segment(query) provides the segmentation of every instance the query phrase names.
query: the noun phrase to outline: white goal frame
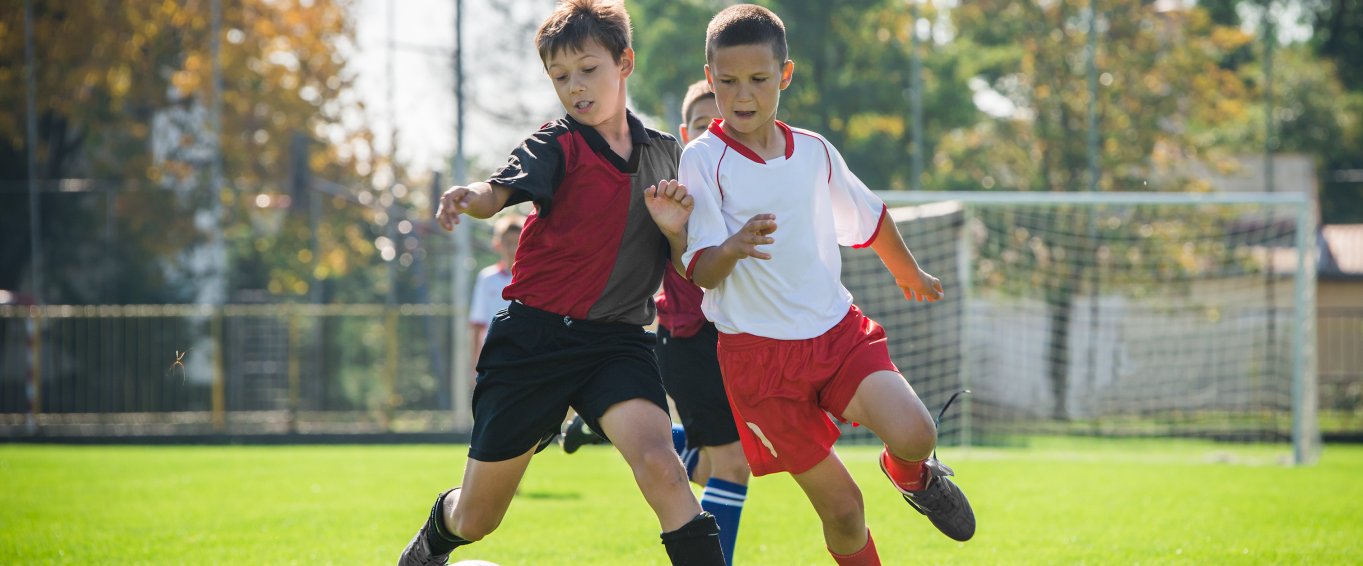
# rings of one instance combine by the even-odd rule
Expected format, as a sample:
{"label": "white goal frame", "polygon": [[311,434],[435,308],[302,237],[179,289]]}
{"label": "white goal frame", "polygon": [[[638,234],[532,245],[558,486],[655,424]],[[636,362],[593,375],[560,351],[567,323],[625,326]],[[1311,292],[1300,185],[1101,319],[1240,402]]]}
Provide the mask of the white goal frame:
{"label": "white goal frame", "polygon": [[[1260,205],[1280,207],[1295,212],[1296,269],[1293,278],[1291,365],[1292,459],[1298,465],[1312,463],[1318,457],[1320,438],[1316,407],[1317,403],[1315,360],[1313,340],[1315,321],[1315,260],[1318,256],[1316,237],[1317,227],[1317,207],[1313,199],[1301,192],[1259,193],[1051,192],[960,191],[949,192],[874,191],[889,206],[917,206],[938,203],[960,208],[968,221],[973,206],[1024,205],[1038,207],[1080,205]],[[957,254],[962,297],[971,298],[970,265],[968,254]],[[962,444],[970,445],[969,410],[962,410]],[[969,364],[961,364],[961,385],[970,386]],[[963,229],[961,238],[962,249],[969,249],[970,244]],[[967,395],[962,402],[970,403]]]}

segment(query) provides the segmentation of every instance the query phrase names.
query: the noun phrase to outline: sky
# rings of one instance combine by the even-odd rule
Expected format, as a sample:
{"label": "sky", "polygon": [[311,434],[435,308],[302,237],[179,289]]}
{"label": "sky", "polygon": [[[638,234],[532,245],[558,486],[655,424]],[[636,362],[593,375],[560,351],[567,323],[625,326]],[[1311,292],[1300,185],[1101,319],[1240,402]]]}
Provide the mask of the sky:
{"label": "sky", "polygon": [[[396,122],[398,159],[416,171],[435,170],[448,174],[455,138],[453,61],[455,0],[356,0],[356,54],[352,57],[359,95],[366,105],[366,118],[378,137],[378,152],[387,153],[390,125]],[[498,1],[499,5],[516,4],[523,12],[513,16],[511,24],[492,8],[495,0],[464,0],[466,121],[465,151],[474,171],[498,166],[505,155],[522,139],[541,124],[557,117],[562,112],[526,36],[516,35],[515,23],[533,26],[553,7],[553,0]],[[391,50],[388,45],[390,36],[395,40]]]}

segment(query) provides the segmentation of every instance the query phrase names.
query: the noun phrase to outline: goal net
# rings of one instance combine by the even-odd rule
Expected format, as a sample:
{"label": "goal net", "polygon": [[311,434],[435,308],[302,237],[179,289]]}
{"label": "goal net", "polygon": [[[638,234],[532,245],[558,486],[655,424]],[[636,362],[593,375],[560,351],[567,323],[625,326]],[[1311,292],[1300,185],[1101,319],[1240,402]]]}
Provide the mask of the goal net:
{"label": "goal net", "polygon": [[844,252],[843,280],[862,309],[886,328],[893,360],[935,414],[957,390],[970,389],[944,417],[939,433],[943,444],[1010,445],[1036,434],[1213,438],[1238,441],[1291,442],[1296,462],[1310,461],[1316,451],[1314,350],[1314,209],[1301,194],[1023,193],[882,193],[902,234],[923,267],[943,280],[947,298],[934,304],[907,303],[877,256],[868,249]]}

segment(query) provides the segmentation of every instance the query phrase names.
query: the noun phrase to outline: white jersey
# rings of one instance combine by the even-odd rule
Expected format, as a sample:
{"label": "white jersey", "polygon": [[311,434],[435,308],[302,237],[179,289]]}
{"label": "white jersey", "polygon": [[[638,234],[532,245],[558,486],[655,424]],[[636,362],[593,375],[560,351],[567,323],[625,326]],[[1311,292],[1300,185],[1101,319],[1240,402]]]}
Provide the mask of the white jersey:
{"label": "white jersey", "polygon": [[510,282],[512,278],[511,272],[500,262],[482,269],[477,276],[472,295],[469,313],[469,320],[470,324],[481,326],[484,334],[496,313],[508,307],[509,301],[502,297],[503,290]]}
{"label": "white jersey", "polygon": [[839,152],[821,135],[775,122],[786,138],[786,155],[766,160],[722,132],[719,119],[704,133],[684,148],[678,178],[694,197],[695,206],[688,223],[688,246],[683,258],[690,275],[697,259],[708,248],[719,246],[756,214],[773,213],[777,226],[773,244],[759,247],[773,257],[769,260],[746,258],[739,261],[727,279],[705,293],[701,309],[720,331],[789,340],[813,338],[823,334],[844,318],[852,304],[852,295],[842,284],[840,246],[867,247],[876,237],[886,206],[850,171]]}

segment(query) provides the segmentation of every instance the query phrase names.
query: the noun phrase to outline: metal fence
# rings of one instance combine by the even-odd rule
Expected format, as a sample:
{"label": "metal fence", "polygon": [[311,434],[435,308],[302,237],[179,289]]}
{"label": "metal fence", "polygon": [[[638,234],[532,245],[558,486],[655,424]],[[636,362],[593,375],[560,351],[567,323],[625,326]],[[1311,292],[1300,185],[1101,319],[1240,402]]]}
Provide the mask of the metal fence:
{"label": "metal fence", "polygon": [[467,411],[456,403],[456,390],[470,385],[453,383],[450,363],[469,363],[450,359],[454,312],[449,305],[230,305],[219,308],[176,305],[94,306],[0,307],[0,436],[165,435],[187,434],[364,433],[460,431],[468,429]]}
{"label": "metal fence", "polygon": [[1318,378],[1320,429],[1326,439],[1363,439],[1363,308],[1328,308],[1319,310],[1317,322],[1318,344]]}
{"label": "metal fence", "polygon": [[[0,307],[0,438],[113,436],[463,433],[468,431],[467,394],[469,383],[455,383],[449,364],[470,362],[452,359],[450,345],[455,313],[449,305],[231,305],[218,308],[187,305]],[[1363,309],[1321,309],[1318,313],[1319,400],[1321,429],[1327,438],[1363,438]]]}

